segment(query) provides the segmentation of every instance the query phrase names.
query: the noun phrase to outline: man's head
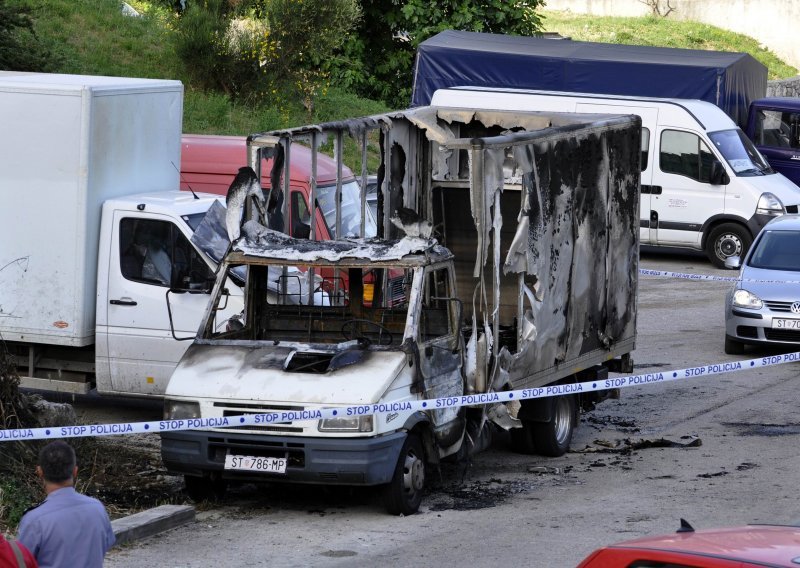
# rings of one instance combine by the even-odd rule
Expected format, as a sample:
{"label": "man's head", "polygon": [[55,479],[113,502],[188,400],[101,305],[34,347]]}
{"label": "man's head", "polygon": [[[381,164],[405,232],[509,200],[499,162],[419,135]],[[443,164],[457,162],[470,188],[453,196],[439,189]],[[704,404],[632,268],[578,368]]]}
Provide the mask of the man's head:
{"label": "man's head", "polygon": [[65,442],[61,441],[55,441],[48,444],[41,449],[39,453],[39,459],[37,469],[39,476],[43,478],[46,483],[60,485],[72,485],[77,474],[76,457],[73,448]]}

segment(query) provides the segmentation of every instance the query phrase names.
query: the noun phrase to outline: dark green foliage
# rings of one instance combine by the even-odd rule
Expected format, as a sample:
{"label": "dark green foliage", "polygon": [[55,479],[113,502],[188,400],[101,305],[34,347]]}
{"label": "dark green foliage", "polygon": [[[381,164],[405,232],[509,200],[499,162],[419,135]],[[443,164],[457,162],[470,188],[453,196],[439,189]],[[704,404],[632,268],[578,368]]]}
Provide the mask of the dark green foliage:
{"label": "dark green foliage", "polygon": [[51,71],[57,64],[53,55],[39,40],[34,31],[30,8],[12,5],[4,0],[0,0],[0,69],[14,71]]}
{"label": "dark green foliage", "polygon": [[435,2],[424,0],[362,0],[363,19],[353,38],[345,47],[346,57],[352,64],[339,70],[338,77],[344,87],[354,88],[362,96],[383,101],[395,108],[407,107],[410,100],[414,55],[419,43],[445,29],[525,35],[532,35],[540,30],[542,24],[534,11],[544,4],[544,0],[442,0]]}

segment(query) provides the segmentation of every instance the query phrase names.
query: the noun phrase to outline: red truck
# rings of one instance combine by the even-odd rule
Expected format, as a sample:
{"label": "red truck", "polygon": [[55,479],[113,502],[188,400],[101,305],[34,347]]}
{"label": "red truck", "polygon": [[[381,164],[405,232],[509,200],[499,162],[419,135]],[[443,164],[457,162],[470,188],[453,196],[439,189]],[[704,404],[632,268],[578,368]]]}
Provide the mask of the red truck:
{"label": "red truck", "polygon": [[[247,164],[246,137],[184,134],[182,138],[181,155],[181,189],[198,191],[225,195],[239,168]],[[292,149],[287,223],[286,232],[294,238],[308,238],[310,234],[311,150],[299,144],[293,144]],[[321,153],[317,153],[317,202],[315,235],[317,240],[335,240],[335,211],[336,167],[335,161]],[[360,235],[360,187],[357,179],[348,168],[344,168],[342,176],[342,236],[375,236],[377,231],[374,217],[368,207],[365,235]],[[262,186],[269,186],[270,167],[262,167]]]}

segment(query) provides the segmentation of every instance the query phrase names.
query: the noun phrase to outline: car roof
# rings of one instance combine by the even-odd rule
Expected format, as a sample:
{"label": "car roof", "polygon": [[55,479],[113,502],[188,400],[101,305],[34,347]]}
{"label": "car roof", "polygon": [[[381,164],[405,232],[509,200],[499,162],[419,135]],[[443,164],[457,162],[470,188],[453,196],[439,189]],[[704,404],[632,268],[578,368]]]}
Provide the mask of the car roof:
{"label": "car roof", "polygon": [[800,214],[786,214],[775,218],[765,225],[764,229],[771,230],[800,230]]}
{"label": "car roof", "polygon": [[800,527],[771,525],[750,525],[742,527],[701,530],[676,533],[653,537],[645,537],[619,543],[606,548],[616,548],[657,550],[689,553],[746,562],[762,563],[767,566],[796,567],[800,564]]}

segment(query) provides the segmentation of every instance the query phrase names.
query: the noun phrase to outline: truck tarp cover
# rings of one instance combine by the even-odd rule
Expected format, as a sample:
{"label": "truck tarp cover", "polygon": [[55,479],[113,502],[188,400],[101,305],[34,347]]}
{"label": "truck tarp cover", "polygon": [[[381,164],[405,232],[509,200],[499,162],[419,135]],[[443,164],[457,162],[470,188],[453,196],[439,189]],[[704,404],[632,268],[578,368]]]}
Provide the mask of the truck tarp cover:
{"label": "truck tarp cover", "polygon": [[584,42],[447,30],[421,43],[418,49],[415,67],[412,106],[428,105],[436,89],[460,86],[474,86],[692,99],[700,99],[717,105],[741,126],[745,125],[749,104],[752,100],[766,96],[767,68],[749,54]]}

